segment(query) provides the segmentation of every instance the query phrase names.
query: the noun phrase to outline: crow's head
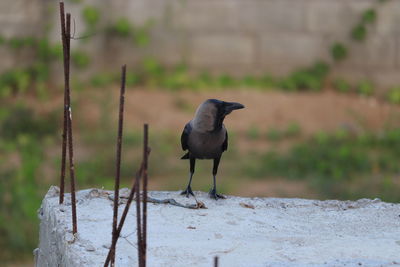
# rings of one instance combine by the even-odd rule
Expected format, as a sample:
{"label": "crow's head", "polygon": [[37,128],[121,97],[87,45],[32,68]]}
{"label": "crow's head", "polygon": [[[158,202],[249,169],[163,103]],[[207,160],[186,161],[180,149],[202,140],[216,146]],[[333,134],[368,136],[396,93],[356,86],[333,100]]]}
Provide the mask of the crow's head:
{"label": "crow's head", "polygon": [[213,131],[217,131],[221,129],[225,116],[229,114],[234,110],[244,108],[244,105],[236,102],[227,102],[215,99],[208,99],[199,106],[196,112],[195,117],[193,121],[195,125],[195,127],[202,131],[212,132]]}

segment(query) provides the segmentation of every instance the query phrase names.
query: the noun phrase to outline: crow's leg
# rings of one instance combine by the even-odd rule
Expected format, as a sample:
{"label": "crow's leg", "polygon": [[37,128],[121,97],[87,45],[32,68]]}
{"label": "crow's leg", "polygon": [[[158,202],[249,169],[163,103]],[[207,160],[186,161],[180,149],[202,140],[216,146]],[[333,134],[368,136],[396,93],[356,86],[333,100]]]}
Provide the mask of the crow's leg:
{"label": "crow's leg", "polygon": [[195,166],[195,161],[196,159],[192,157],[190,157],[190,167],[189,182],[187,188],[182,193],[181,191],[181,195],[186,195],[186,197],[189,197],[189,195],[195,196],[191,188],[191,183],[194,172]]}
{"label": "crow's leg", "polygon": [[224,195],[220,194],[217,193],[216,188],[216,175],[217,173],[220,160],[220,157],[216,158],[215,157],[213,164],[213,187],[210,191],[209,193],[210,197],[216,199],[216,200],[220,199],[224,199],[226,198]]}

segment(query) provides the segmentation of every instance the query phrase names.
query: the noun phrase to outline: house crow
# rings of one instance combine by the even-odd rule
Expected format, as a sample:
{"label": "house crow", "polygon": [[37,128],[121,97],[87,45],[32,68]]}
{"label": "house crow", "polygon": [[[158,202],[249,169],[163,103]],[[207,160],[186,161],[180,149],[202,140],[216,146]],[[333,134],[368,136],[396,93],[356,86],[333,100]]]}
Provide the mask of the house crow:
{"label": "house crow", "polygon": [[186,124],[181,136],[181,141],[182,149],[189,151],[180,159],[189,159],[190,163],[190,169],[189,182],[187,188],[181,193],[187,196],[194,195],[191,188],[191,183],[194,172],[196,159],[213,159],[213,187],[209,193],[210,197],[215,199],[222,198],[226,198],[222,195],[217,193],[216,188],[216,176],[221,156],[223,152],[227,150],[228,144],[228,136],[227,131],[223,123],[225,116],[229,114],[234,110],[244,108],[243,104],[232,102],[227,102],[215,99],[208,99],[198,107],[193,119]]}

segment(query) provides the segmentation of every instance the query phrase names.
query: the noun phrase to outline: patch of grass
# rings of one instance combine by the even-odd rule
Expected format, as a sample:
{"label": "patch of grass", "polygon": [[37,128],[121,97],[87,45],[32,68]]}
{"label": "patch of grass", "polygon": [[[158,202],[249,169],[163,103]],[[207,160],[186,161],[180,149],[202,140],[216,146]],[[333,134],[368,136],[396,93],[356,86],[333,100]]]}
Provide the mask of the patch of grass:
{"label": "patch of grass", "polygon": [[57,60],[61,60],[63,55],[63,49],[61,44],[51,44],[48,40],[44,39],[40,40],[38,40],[36,46],[36,51],[37,55],[40,60],[40,61],[47,62],[57,59]]}
{"label": "patch of grass", "polygon": [[8,40],[8,43],[9,47],[16,50],[17,49],[19,49],[25,46],[24,40],[21,38],[12,38]]}
{"label": "patch of grass", "polygon": [[260,138],[261,136],[261,132],[258,126],[254,125],[252,125],[248,130],[246,134],[247,138],[251,140],[256,140]]}
{"label": "patch of grass", "polygon": [[15,69],[7,72],[3,73],[0,78],[0,89],[14,92],[14,93],[21,92],[26,92],[31,82],[31,78],[30,73],[22,69]]}
{"label": "patch of grass", "polygon": [[140,82],[140,76],[136,73],[131,72],[127,72],[126,77],[126,85],[129,87],[135,86],[139,84]]}
{"label": "patch of grass", "polygon": [[217,83],[219,87],[224,88],[232,88],[238,85],[238,81],[230,75],[224,74],[217,78]]}
{"label": "patch of grass", "polygon": [[178,96],[174,99],[174,103],[173,103],[176,108],[182,111],[189,113],[194,113],[192,112],[196,109],[195,108],[194,106],[190,104],[184,99]]}
{"label": "patch of grass", "polygon": [[0,142],[0,232],[2,235],[0,242],[1,251],[0,256],[4,262],[11,258],[17,253],[31,253],[32,249],[37,246],[38,226],[37,213],[45,186],[42,182],[42,167],[44,163],[44,148],[48,142],[47,142],[56,132],[55,128],[56,124],[54,114],[40,114],[40,116],[30,109],[21,104],[16,105],[4,104],[0,110],[0,131],[2,138]]}
{"label": "patch of grass", "polygon": [[360,95],[367,96],[371,96],[374,92],[374,85],[369,81],[361,81],[357,86],[357,91]]}
{"label": "patch of grass", "polygon": [[115,81],[116,81],[116,76],[109,73],[103,73],[92,76],[90,82],[93,87],[106,87],[110,85]]}
{"label": "patch of grass", "polygon": [[345,93],[350,92],[351,88],[351,86],[346,80],[339,78],[333,81],[333,87],[340,92]]}
{"label": "patch of grass", "polygon": [[325,79],[329,71],[329,65],[323,62],[318,62],[308,68],[294,72],[287,77],[282,80],[279,85],[284,89],[289,91],[304,90],[318,91],[322,89],[323,82]]}
{"label": "patch of grass", "polygon": [[270,74],[265,74],[260,78],[262,86],[262,87],[269,88],[274,88],[277,84],[277,79]]}
{"label": "patch of grass", "polygon": [[290,122],[284,132],[285,136],[288,137],[296,137],[300,135],[301,133],[301,128],[299,124],[295,122]]}
{"label": "patch of grass", "polygon": [[16,169],[4,167],[0,169],[0,231],[2,235],[0,242],[0,246],[7,249],[2,249],[2,259],[5,260],[12,257],[12,253],[27,253],[37,246],[38,225],[36,211],[40,205],[40,198],[39,191],[40,182],[38,179],[38,169],[42,161],[42,150],[40,144],[27,135],[20,135],[16,141],[15,145],[16,153],[19,155],[21,162],[20,168]]}
{"label": "patch of grass", "polygon": [[[385,200],[400,201],[400,197],[394,193],[400,189],[400,184],[394,184],[392,177],[397,177],[400,168],[397,163],[400,159],[399,147],[400,143],[400,129],[392,129],[380,134],[364,133],[358,136],[349,134],[346,130],[339,130],[332,134],[321,133],[310,139],[296,144],[287,152],[269,151],[261,155],[252,158],[243,167],[243,171],[253,177],[283,177],[289,179],[305,179],[315,186],[325,197],[342,198],[368,197],[372,195],[377,196]],[[377,183],[377,187],[368,186],[368,182],[372,179]],[[357,183],[360,187],[355,188],[350,186]]]}
{"label": "patch of grass", "polygon": [[260,80],[253,76],[247,75],[242,79],[241,83],[244,87],[255,88],[259,87],[260,83]]}
{"label": "patch of grass", "polygon": [[277,129],[273,128],[269,128],[267,131],[267,139],[271,141],[277,141],[281,140],[284,136],[284,133],[281,131]]}
{"label": "patch of grass", "polygon": [[154,58],[145,58],[142,63],[142,67],[144,72],[147,76],[159,78],[163,73],[164,75],[165,70],[158,61]]}
{"label": "patch of grass", "polygon": [[13,141],[20,136],[30,135],[31,136],[38,139],[42,137],[54,134],[56,130],[55,128],[57,124],[56,121],[56,114],[51,114],[48,116],[40,116],[35,114],[33,110],[23,106],[14,106],[9,109],[8,116],[4,117],[0,122],[0,126],[1,134],[2,138],[6,140]]}
{"label": "patch of grass", "polygon": [[74,65],[81,69],[85,68],[90,65],[90,58],[87,53],[86,53],[82,51],[73,51],[71,54],[71,58]]}
{"label": "patch of grass", "polygon": [[191,78],[188,73],[186,65],[183,64],[179,65],[170,71],[168,72],[160,67],[162,66],[154,63],[147,65],[147,71],[151,73],[160,79],[160,85],[165,88],[175,90],[179,90],[184,88],[191,87]]}
{"label": "patch of grass", "polygon": [[133,38],[134,42],[137,46],[141,47],[145,47],[149,45],[150,43],[150,35],[147,28],[138,28],[134,30]]}
{"label": "patch of grass", "polygon": [[394,87],[389,90],[387,97],[388,101],[395,104],[400,104],[400,87]]}

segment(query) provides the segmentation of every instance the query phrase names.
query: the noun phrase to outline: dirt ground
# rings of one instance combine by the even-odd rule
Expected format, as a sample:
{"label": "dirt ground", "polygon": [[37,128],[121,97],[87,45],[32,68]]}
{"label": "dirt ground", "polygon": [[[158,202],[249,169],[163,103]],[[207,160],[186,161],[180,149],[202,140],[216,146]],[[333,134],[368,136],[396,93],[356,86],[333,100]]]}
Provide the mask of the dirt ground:
{"label": "dirt ground", "polygon": [[[226,128],[240,132],[246,132],[250,127],[255,126],[262,130],[285,127],[291,122],[295,122],[301,125],[302,133],[308,135],[322,130],[326,131],[335,130],[341,127],[346,127],[351,130],[360,131],[364,129],[373,130],[378,130],[386,126],[400,126],[400,107],[373,98],[350,94],[343,94],[328,90],[316,93],[303,92],[299,93],[288,93],[280,91],[232,90],[205,92],[180,91],[175,92],[151,89],[132,89],[126,90],[125,103],[125,127],[136,127],[148,122],[153,129],[165,130],[173,132],[180,132],[186,122],[191,119],[198,105],[208,98],[215,98],[227,101],[235,101],[244,104],[246,108],[229,115],[225,121]],[[101,112],[107,105],[112,112],[111,117],[116,118],[117,107],[119,98],[119,90],[116,86],[115,90],[103,89],[88,89],[73,96],[73,104],[79,106],[79,114],[74,113],[75,117],[88,123],[99,121],[104,114]],[[38,104],[37,101],[31,101],[31,105],[43,112],[62,108],[62,96],[60,95],[50,101]]]}
{"label": "dirt ground", "polygon": [[[191,119],[196,108],[203,100],[210,98],[215,98],[227,101],[235,101],[244,104],[247,108],[232,113],[225,121],[226,128],[245,133],[250,127],[255,126],[262,130],[266,130],[272,127],[281,128],[286,127],[288,123],[295,122],[300,125],[304,134],[308,134],[323,130],[334,130],[340,127],[347,127],[352,130],[379,129],[388,124],[399,125],[400,113],[399,107],[371,98],[348,94],[342,94],[330,91],[319,93],[287,93],[275,91],[263,92],[252,90],[243,90],[208,92],[167,92],[159,90],[128,90],[126,94],[126,125],[140,125],[146,122],[150,124],[153,129],[163,129],[173,131],[179,131],[187,121]],[[98,120],[101,113],[96,102],[88,101],[87,105],[85,105],[81,113],[93,120]],[[117,106],[118,94],[116,89],[113,94],[107,96],[113,106]],[[94,94],[101,98],[102,96],[92,90],[85,93],[92,95]],[[116,108],[111,109],[116,112]]]}
{"label": "dirt ground", "polygon": [[[241,137],[245,136],[251,128],[255,128],[264,136],[269,129],[285,129],[291,122],[300,125],[302,136],[308,136],[320,131],[332,131],[342,128],[356,132],[367,130],[379,131],[385,127],[400,126],[400,107],[375,99],[349,94],[342,94],[331,91],[327,91],[320,93],[288,93],[276,91],[263,92],[255,90],[237,90],[206,92],[171,92],[147,89],[127,90],[126,99],[125,128],[137,128],[144,123],[150,123],[151,129],[180,134],[184,126],[192,117],[198,105],[207,98],[215,98],[223,100],[239,102],[245,105],[245,109],[234,112],[226,118],[225,125],[229,130],[236,133]],[[99,103],[109,104],[113,119],[117,117],[118,89],[108,95],[90,90],[83,94],[82,99],[86,99],[82,106],[81,114],[89,124],[101,120],[102,112]],[[236,138],[240,149],[247,150],[256,148],[264,150],[268,148],[268,142],[262,142],[248,138]]]}

